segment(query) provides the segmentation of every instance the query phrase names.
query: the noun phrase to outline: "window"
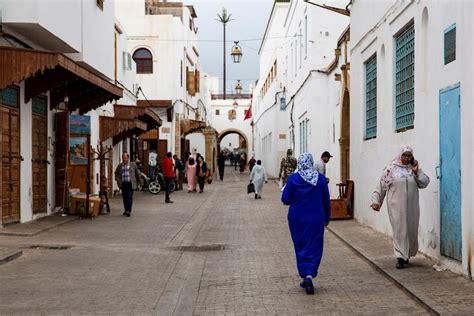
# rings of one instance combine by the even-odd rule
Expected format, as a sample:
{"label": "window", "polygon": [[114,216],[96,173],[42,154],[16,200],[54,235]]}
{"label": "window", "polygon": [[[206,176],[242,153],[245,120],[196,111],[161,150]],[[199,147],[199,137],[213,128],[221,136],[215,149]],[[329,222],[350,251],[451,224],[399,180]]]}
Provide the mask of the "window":
{"label": "window", "polygon": [[414,68],[415,56],[414,52],[415,40],[415,32],[414,25],[412,24],[395,37],[395,56],[396,60],[395,91],[395,102],[396,106],[395,110],[396,120],[396,131],[400,132],[414,127]]}
{"label": "window", "polygon": [[300,154],[305,153],[308,151],[308,124],[309,120],[307,119],[306,119],[300,122]]}
{"label": "window", "polygon": [[305,40],[304,38],[305,46],[305,58],[307,57],[308,49],[308,19],[306,15],[305,17],[305,26],[304,24],[305,30]]}
{"label": "window", "polygon": [[47,115],[47,101],[46,97],[42,96],[38,96],[40,97],[34,97],[32,100],[32,110],[33,114],[41,115],[43,116]]}
{"label": "window", "polygon": [[183,61],[181,61],[180,64],[180,84],[182,88],[183,86]]}
{"label": "window", "polygon": [[133,58],[136,63],[137,67],[137,74],[149,74],[153,73],[153,60],[151,52],[149,50],[144,48],[139,48],[141,49],[136,50],[133,55]]}
{"label": "window", "polygon": [[454,24],[444,32],[444,64],[446,65],[455,60],[456,60],[456,25]]}
{"label": "window", "polygon": [[220,115],[220,110],[218,109],[215,110],[215,114],[216,116]]}
{"label": "window", "polygon": [[365,65],[366,79],[366,87],[365,95],[366,110],[365,133],[365,139],[375,138],[377,133],[377,56],[375,55],[367,61]]}
{"label": "window", "polygon": [[299,68],[303,67],[302,66],[303,52],[303,36],[301,28],[299,30],[299,51],[300,49],[299,56]]}
{"label": "window", "polygon": [[19,103],[19,88],[15,87],[8,87],[0,91],[0,104],[11,107],[14,107],[19,108],[20,104]]}
{"label": "window", "polygon": [[104,0],[96,0],[97,6],[102,10],[103,10],[104,4]]}

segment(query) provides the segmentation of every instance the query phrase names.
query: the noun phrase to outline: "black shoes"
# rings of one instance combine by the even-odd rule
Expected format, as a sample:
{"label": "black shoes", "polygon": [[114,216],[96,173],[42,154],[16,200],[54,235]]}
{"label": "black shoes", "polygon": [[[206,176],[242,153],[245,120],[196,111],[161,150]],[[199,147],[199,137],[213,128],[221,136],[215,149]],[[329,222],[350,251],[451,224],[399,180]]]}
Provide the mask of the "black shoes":
{"label": "black shoes", "polygon": [[402,269],[406,267],[406,266],[409,262],[408,258],[407,260],[406,260],[402,258],[397,258],[396,268],[398,269]]}
{"label": "black shoes", "polygon": [[131,213],[125,211],[123,214],[125,216],[130,217],[131,215]]}
{"label": "black shoes", "polygon": [[301,287],[306,290],[306,294],[310,295],[314,295],[315,292],[313,283],[312,278],[308,277],[307,277],[300,283],[300,287]]}
{"label": "black shoes", "polygon": [[255,199],[258,199],[258,194],[255,194]]}
{"label": "black shoes", "polygon": [[174,202],[170,200],[166,200],[168,201],[165,201],[165,203],[174,203]]}

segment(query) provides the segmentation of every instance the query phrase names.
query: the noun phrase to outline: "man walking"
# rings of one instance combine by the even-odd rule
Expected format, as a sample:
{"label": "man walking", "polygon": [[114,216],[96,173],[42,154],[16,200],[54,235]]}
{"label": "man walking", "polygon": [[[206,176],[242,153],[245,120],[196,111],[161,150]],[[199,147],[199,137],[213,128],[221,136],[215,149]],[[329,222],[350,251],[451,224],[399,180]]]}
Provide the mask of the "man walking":
{"label": "man walking", "polygon": [[[322,154],[320,159],[316,160],[314,164],[314,168],[317,172],[326,176],[326,165],[333,156],[327,151],[324,151]],[[329,178],[326,177],[326,180],[328,184],[329,182]]]}
{"label": "man walking", "polygon": [[179,156],[175,155],[173,156],[174,164],[174,173],[176,177],[176,190],[183,190],[184,174],[185,169],[185,165],[182,162],[178,157]]}
{"label": "man walking", "polygon": [[135,163],[129,161],[129,156],[127,152],[122,155],[122,163],[118,165],[115,171],[115,177],[117,184],[122,191],[122,195],[124,207],[124,211],[123,215],[129,217],[131,216],[133,200],[133,191],[137,190],[140,179],[140,174],[138,169]]}
{"label": "man walking", "polygon": [[222,180],[223,182],[225,167],[226,156],[225,153],[222,151],[221,151],[218,157],[217,161],[218,165],[218,169],[221,182]]}
{"label": "man walking", "polygon": [[163,174],[164,176],[166,189],[165,194],[165,202],[168,203],[174,203],[174,202],[170,200],[171,186],[171,182],[174,181],[174,173],[173,169],[172,153],[170,152],[169,151],[163,161]]}
{"label": "man walking", "polygon": [[280,166],[279,178],[282,182],[283,187],[285,185],[289,176],[295,172],[297,165],[297,159],[292,156],[293,152],[292,149],[288,149],[287,152],[287,156],[283,158],[282,159]]}

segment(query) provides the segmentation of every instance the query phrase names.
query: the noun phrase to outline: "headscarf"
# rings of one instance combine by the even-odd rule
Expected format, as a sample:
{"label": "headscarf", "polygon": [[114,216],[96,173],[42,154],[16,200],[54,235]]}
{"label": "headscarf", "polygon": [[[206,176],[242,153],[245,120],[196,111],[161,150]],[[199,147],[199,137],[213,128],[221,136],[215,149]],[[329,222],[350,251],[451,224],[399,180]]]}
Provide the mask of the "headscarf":
{"label": "headscarf", "polygon": [[409,146],[404,146],[400,152],[384,170],[381,179],[382,188],[385,190],[388,190],[391,184],[396,180],[403,179],[407,178],[413,174],[412,168],[412,164],[404,165],[401,160],[401,156],[405,153],[410,152],[413,156],[413,149]]}
{"label": "headscarf", "polygon": [[314,186],[316,186],[318,182],[319,174],[313,167],[314,162],[313,157],[310,153],[305,153],[301,154],[298,160],[298,169],[297,171],[304,181]]}

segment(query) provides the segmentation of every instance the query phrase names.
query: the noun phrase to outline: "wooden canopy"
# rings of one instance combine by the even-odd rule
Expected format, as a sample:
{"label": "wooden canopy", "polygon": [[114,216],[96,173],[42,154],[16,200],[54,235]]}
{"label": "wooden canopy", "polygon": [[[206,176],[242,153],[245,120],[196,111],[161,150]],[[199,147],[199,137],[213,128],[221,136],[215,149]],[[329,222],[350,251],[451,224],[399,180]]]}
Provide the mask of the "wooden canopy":
{"label": "wooden canopy", "polygon": [[147,130],[153,129],[162,125],[162,121],[158,114],[150,108],[126,105],[121,105],[115,104],[114,107],[115,118],[132,118],[141,120],[147,124]]}
{"label": "wooden canopy", "polygon": [[25,102],[27,102],[33,97],[50,91],[51,98],[51,108],[57,107],[64,99],[67,96],[69,100],[68,105],[68,110],[73,111],[79,109],[80,113],[82,114],[101,106],[109,101],[120,99],[124,93],[122,89],[63,55],[58,53],[54,53],[28,49],[7,47],[0,47],[0,89],[4,88],[9,85],[18,84],[25,79]]}
{"label": "wooden canopy", "polygon": [[142,133],[147,130],[147,124],[137,119],[129,119],[112,117],[100,116],[99,120],[100,124],[100,140],[103,141],[112,137],[113,141],[113,145],[114,145],[125,139],[134,135]]}
{"label": "wooden canopy", "polygon": [[206,123],[202,121],[200,121],[189,119],[182,119],[180,123],[181,132],[184,136],[185,135],[198,131],[206,127]]}

